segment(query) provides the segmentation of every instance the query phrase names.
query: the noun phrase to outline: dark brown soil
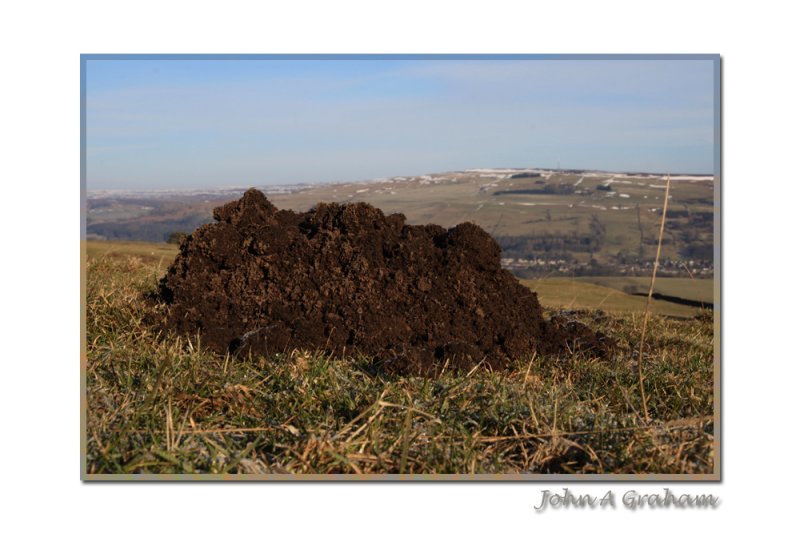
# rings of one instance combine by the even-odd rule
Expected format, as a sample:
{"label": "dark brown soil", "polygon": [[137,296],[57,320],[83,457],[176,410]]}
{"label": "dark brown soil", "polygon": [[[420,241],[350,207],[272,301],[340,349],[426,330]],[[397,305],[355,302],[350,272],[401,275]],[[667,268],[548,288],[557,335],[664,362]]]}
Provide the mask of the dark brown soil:
{"label": "dark brown soil", "polygon": [[529,358],[534,350],[543,355],[585,350],[602,357],[610,347],[610,341],[581,324],[561,318],[545,321],[537,297],[500,266],[500,249],[491,236],[473,223],[462,223],[448,230],[436,225],[406,225],[403,214],[386,215],[368,204],[320,204],[305,214],[276,209],[259,190],[251,189],[239,200],[214,209],[215,223],[200,227],[182,243],[180,254],[161,283],[160,297],[167,305],[167,325],[183,334],[201,334],[202,342],[216,352],[271,354],[294,349],[323,349],[338,357],[357,351],[375,356],[389,370],[429,375],[448,361],[451,367],[466,369],[483,362],[495,368],[503,368],[516,358]]}

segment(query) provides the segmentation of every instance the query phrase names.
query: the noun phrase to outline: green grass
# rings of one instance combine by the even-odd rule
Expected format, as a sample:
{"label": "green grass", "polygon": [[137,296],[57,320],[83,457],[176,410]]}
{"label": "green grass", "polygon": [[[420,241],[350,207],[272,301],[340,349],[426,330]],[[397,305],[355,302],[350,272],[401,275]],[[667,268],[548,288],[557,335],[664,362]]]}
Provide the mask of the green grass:
{"label": "green grass", "polygon": [[[558,309],[578,309],[589,310],[598,309],[612,313],[644,312],[647,298],[642,296],[635,296],[613,288],[591,283],[584,282],[585,278],[545,278],[536,280],[519,280],[523,285],[536,292],[542,304],[548,307]],[[699,308],[654,299],[651,303],[651,313],[675,317],[694,317],[700,312]],[[623,276],[619,280],[626,280]]]}
{"label": "green grass", "polygon": [[126,261],[132,258],[138,259],[143,263],[166,269],[173,261],[178,252],[178,245],[163,243],[120,241],[86,241],[86,251],[89,259],[106,258]]}
{"label": "green grass", "polygon": [[646,339],[645,382],[652,425],[644,429],[638,399],[638,376],[633,352],[638,343],[641,314],[579,315],[581,320],[612,335],[620,344],[614,358],[606,361],[582,357],[546,358],[525,354],[508,370],[474,369],[470,374],[445,371],[435,378],[384,375],[376,370],[374,358],[361,354],[347,360],[332,360],[322,353],[296,352],[268,357],[229,358],[206,351],[199,340],[156,331],[147,326],[147,316],[159,309],[145,297],[168,266],[169,249],[163,248],[161,257],[142,246],[118,247],[115,254],[90,243],[86,294],[87,473],[226,473],[230,474],[305,473],[702,473],[713,473],[713,325],[708,315],[686,321],[654,316]]}
{"label": "green grass", "polygon": [[[714,302],[714,279],[669,278],[658,278],[653,291],[665,295],[706,302]],[[576,280],[619,290],[628,293],[647,293],[649,289],[650,277],[577,277]]]}

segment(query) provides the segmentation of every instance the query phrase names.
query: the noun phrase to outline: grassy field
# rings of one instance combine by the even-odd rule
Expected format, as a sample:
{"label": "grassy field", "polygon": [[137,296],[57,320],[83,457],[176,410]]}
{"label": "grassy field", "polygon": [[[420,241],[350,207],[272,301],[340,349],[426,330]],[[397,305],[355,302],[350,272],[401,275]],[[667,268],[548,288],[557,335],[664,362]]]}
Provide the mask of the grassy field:
{"label": "grassy field", "polygon": [[[521,280],[522,284],[536,292],[542,305],[551,308],[572,310],[576,309],[589,310],[597,309],[611,313],[621,313],[644,312],[647,298],[642,296],[635,296],[613,288],[583,281],[587,278],[570,279],[566,278],[552,278],[537,280]],[[651,313],[674,317],[693,317],[699,313],[698,308],[654,299],[651,303]]]}
{"label": "grassy field", "polygon": [[102,258],[125,261],[135,259],[147,265],[163,266],[165,273],[167,267],[171,264],[178,252],[178,246],[174,244],[141,242],[111,241],[86,241],[86,252],[89,260]]}
{"label": "grassy field", "polygon": [[[615,337],[620,347],[611,360],[592,359],[579,355],[551,359],[525,353],[509,370],[473,369],[469,374],[445,371],[435,378],[385,375],[371,355],[359,355],[347,360],[332,360],[321,353],[295,352],[273,356],[235,359],[206,351],[199,340],[149,329],[146,317],[158,309],[145,295],[154,290],[176,250],[172,245],[89,243],[86,298],[87,474],[120,473],[212,473],[235,474],[292,473],[497,473],[713,473],[715,459],[713,443],[713,322],[709,314],[682,320],[658,315],[652,318],[646,340],[644,368],[650,423],[645,424],[639,395],[636,350],[642,313],[610,309],[626,295],[611,295],[602,304],[610,313],[578,312],[578,319]],[[593,298],[579,293],[587,309],[595,306]],[[550,302],[540,287],[543,303]]]}
{"label": "grassy field", "polygon": [[[668,278],[661,278],[656,280],[654,291],[661,294],[710,303],[714,301],[714,279]],[[648,293],[650,282],[650,277],[578,277],[577,281],[584,282],[614,289],[628,293]]]}

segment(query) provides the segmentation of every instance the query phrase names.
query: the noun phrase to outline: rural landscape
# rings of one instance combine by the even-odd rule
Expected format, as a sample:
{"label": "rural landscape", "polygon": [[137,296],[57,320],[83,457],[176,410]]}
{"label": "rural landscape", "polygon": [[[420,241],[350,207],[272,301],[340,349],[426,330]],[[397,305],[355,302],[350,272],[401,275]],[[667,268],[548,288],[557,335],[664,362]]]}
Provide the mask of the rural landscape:
{"label": "rural landscape", "polygon": [[[272,186],[261,188],[279,209],[308,210],[319,202],[366,202],[388,213],[403,213],[410,224],[437,224],[448,227],[470,220],[485,229],[502,245],[504,266],[524,278],[538,278],[542,275],[575,276],[650,276],[665,186],[665,175],[534,169],[474,169],[465,171],[416,176],[401,176],[378,180],[349,183]],[[240,197],[247,187],[234,188],[167,191],[90,191],[88,197],[87,237],[100,239],[165,242],[173,232],[189,232],[212,219],[213,206]],[[713,274],[713,177],[700,175],[671,177],[673,183],[659,273],[663,277],[710,279]]]}
{"label": "rural landscape", "polygon": [[[711,474],[716,472],[714,373],[714,183],[712,175],[672,175],[667,213],[663,213],[666,176],[648,173],[532,168],[487,168],[363,181],[275,186],[185,190],[89,190],[86,201],[86,475],[123,474],[350,475]],[[285,269],[327,273],[342,263],[313,267],[315,252],[303,257],[297,248],[308,240],[334,239],[332,252],[356,243],[354,233],[375,231],[382,224],[398,239],[397,250],[424,243],[407,257],[425,261],[425,231],[431,235],[438,273],[426,280],[385,263],[392,284],[411,284],[403,295],[370,301],[354,316],[360,324],[345,335],[346,312],[332,320],[320,310],[334,299],[302,304],[306,318],[320,312],[318,344],[298,343],[299,318],[272,307],[279,298],[299,306],[304,294],[332,295],[322,279],[291,291]],[[370,309],[377,321],[398,309],[386,326],[432,313],[426,303],[466,276],[477,289],[485,278],[508,294],[479,291],[452,314],[461,322],[515,315],[529,295],[536,296],[516,327],[501,324],[488,346],[475,336],[480,327],[464,327],[464,345],[436,326],[447,342],[398,333],[390,345],[368,338]],[[272,291],[255,298],[270,310],[271,324],[245,319],[241,302],[218,302],[215,314],[191,315],[221,287],[230,298],[236,272],[261,271]],[[246,213],[260,225],[296,223],[298,237],[276,250],[244,222]],[[250,249],[218,260],[220,267],[207,266],[219,239],[234,228]],[[228,329],[227,315],[240,320],[221,346],[196,324]],[[230,282],[197,281],[187,297],[181,283],[209,272]],[[337,282],[341,287],[361,267],[349,260]],[[660,262],[650,303],[648,297],[658,243]],[[562,340],[552,346],[530,339],[546,335]],[[240,264],[252,256],[268,258],[250,268]],[[539,330],[517,340],[529,322]],[[370,268],[363,267],[364,287],[372,283]],[[385,246],[380,265],[395,257]],[[366,213],[348,224],[348,213]],[[458,303],[467,293],[453,293]]]}

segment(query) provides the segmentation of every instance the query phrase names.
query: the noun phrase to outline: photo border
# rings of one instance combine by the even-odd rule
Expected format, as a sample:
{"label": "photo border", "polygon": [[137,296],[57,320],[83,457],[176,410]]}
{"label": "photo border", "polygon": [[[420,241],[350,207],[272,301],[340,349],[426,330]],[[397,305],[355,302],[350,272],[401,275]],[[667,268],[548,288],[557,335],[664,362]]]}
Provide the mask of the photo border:
{"label": "photo border", "polygon": [[[722,134],[721,125],[722,103],[722,57],[718,54],[80,54],[80,164],[81,218],[80,224],[81,254],[80,310],[81,316],[80,343],[81,417],[80,477],[83,482],[104,481],[122,482],[135,481],[233,481],[330,482],[353,481],[388,482],[408,481],[417,482],[576,482],[619,483],[700,482],[722,482],[722,397],[721,368],[722,332],[721,312],[722,308],[722,186],[721,182],[722,162]],[[87,110],[86,105],[86,82],[88,62],[106,60],[684,60],[713,61],[714,113],[714,414],[714,472],[707,474],[430,474],[117,474],[87,474],[87,434],[88,412],[87,383],[87,315],[87,270],[86,219],[88,213],[86,175],[87,164],[86,147]]]}

